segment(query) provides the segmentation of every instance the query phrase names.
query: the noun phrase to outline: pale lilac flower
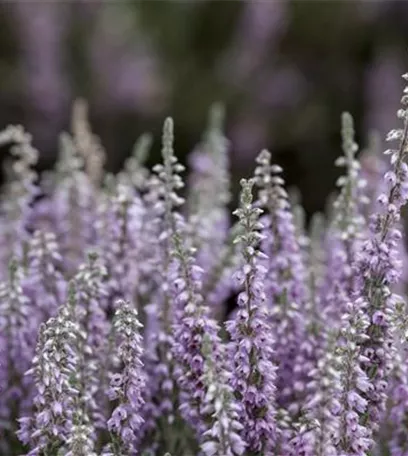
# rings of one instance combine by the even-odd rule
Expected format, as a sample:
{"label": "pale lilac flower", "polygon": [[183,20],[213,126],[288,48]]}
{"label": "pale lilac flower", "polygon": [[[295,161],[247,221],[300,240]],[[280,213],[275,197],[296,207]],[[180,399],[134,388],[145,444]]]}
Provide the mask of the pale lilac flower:
{"label": "pale lilac flower", "polygon": [[368,408],[368,403],[366,396],[374,389],[364,368],[369,359],[362,355],[360,346],[368,341],[366,333],[370,323],[366,314],[367,310],[367,304],[363,299],[359,299],[354,302],[349,302],[346,307],[346,311],[342,318],[340,333],[340,346],[338,350],[339,361],[337,368],[340,374],[341,391],[336,393],[336,398],[339,404],[338,413],[340,424],[335,440],[338,448],[346,454],[352,456],[359,456],[362,451],[366,451],[372,446],[372,431],[363,418]]}
{"label": "pale lilac flower", "polygon": [[125,161],[123,169],[118,176],[119,182],[123,184],[133,186],[138,191],[143,191],[147,188],[150,172],[146,167],[145,163],[152,145],[153,140],[152,135],[148,133],[144,133],[139,137],[134,145],[131,156]]}
{"label": "pale lilac flower", "polygon": [[336,334],[329,334],[325,352],[317,362],[316,366],[309,374],[311,381],[305,386],[313,392],[308,398],[303,408],[303,412],[306,418],[307,424],[300,428],[296,436],[291,442],[291,448],[292,454],[301,454],[300,447],[303,446],[304,455],[317,456],[337,456],[336,446],[339,438],[339,429],[340,421],[338,412],[340,407],[338,396],[341,390],[340,379],[340,375],[337,368],[338,361],[338,357],[335,351]]}
{"label": "pale lilac flower", "polygon": [[11,153],[13,158],[6,170],[6,180],[0,204],[0,257],[1,261],[0,268],[0,278],[4,279],[7,275],[7,266],[12,257],[22,260],[29,236],[28,229],[29,222],[32,211],[32,204],[38,193],[36,182],[37,174],[34,168],[38,160],[38,151],[33,147],[31,135],[18,125],[11,125],[0,132],[0,145],[11,144]]}
{"label": "pale lilac flower", "polygon": [[77,267],[84,261],[86,248],[91,246],[95,236],[94,219],[96,202],[92,183],[84,171],[84,160],[79,154],[73,139],[67,134],[62,134],[60,140],[60,157],[57,163],[57,184],[52,195],[52,201],[51,210],[55,212],[55,220],[58,240],[64,260],[64,272],[69,276],[73,276]]}
{"label": "pale lilac flower", "polygon": [[342,116],[342,134],[344,155],[339,157],[336,162],[337,166],[344,166],[347,172],[338,179],[337,184],[340,188],[340,192],[333,205],[333,219],[327,231],[325,241],[327,253],[327,271],[322,292],[325,297],[325,306],[329,315],[333,320],[330,324],[335,325],[346,310],[346,306],[354,296],[355,291],[361,284],[361,275],[359,270],[353,267],[355,263],[362,244],[366,237],[366,231],[365,220],[362,212],[366,199],[363,191],[365,183],[361,176],[360,164],[356,158],[358,146],[354,138],[354,130],[353,119],[349,113],[345,112]]}
{"label": "pale lilac flower", "polygon": [[28,245],[28,258],[27,273],[23,283],[23,288],[25,293],[29,298],[32,304],[38,311],[41,316],[42,322],[56,314],[58,307],[66,300],[67,283],[62,273],[63,265],[63,259],[60,253],[59,246],[54,233],[37,230],[33,234]]}
{"label": "pale lilac flower", "polygon": [[243,426],[240,421],[242,410],[239,403],[234,397],[232,389],[228,382],[228,376],[226,371],[215,364],[211,347],[212,343],[209,336],[205,334],[204,339],[203,352],[205,357],[203,382],[207,389],[207,393],[204,399],[204,408],[207,414],[211,414],[211,426],[204,434],[201,449],[206,456],[239,456],[244,453],[246,446],[240,435]]}
{"label": "pale lilac flower", "polygon": [[109,338],[110,325],[105,311],[106,305],[104,305],[108,296],[106,281],[107,272],[105,266],[100,262],[97,252],[90,252],[86,263],[80,266],[74,278],[77,302],[76,311],[76,318],[80,326],[83,336],[80,341],[79,347],[80,353],[78,364],[79,374],[79,382],[78,386],[80,397],[80,407],[85,415],[89,416],[95,428],[105,428],[106,414],[103,409],[103,390],[107,382],[107,373],[111,363],[109,347]]}
{"label": "pale lilac flower", "polygon": [[24,293],[22,285],[22,268],[16,260],[12,259],[9,265],[9,275],[8,280],[0,284],[0,415],[0,419],[3,425],[4,432],[14,432],[18,415],[28,413],[32,405],[32,381],[24,375],[31,365],[31,361],[34,355],[39,321],[39,315],[31,305],[30,301]]}
{"label": "pale lilac flower", "polygon": [[178,161],[174,154],[173,147],[174,136],[173,129],[173,122],[170,118],[165,121],[163,128],[162,147],[163,165],[155,165],[154,171],[147,184],[146,192],[143,199],[146,208],[145,229],[145,266],[142,273],[147,287],[142,296],[147,297],[146,316],[146,345],[145,362],[149,388],[145,391],[145,404],[142,414],[145,420],[143,428],[143,440],[151,451],[156,451],[152,447],[159,442],[163,442],[164,448],[170,449],[174,439],[161,429],[180,421],[178,389],[176,382],[174,352],[174,334],[172,330],[173,321],[176,321],[176,303],[173,298],[173,290],[177,292],[177,286],[172,285],[178,278],[177,267],[172,260],[171,255],[172,248],[171,235],[174,223],[174,213],[185,200],[176,194],[184,185],[180,175],[184,168]]}
{"label": "pale lilac flower", "polygon": [[[305,317],[301,316],[307,299],[306,278],[306,273],[301,249],[298,240],[287,193],[283,186],[284,182],[280,175],[282,170],[278,165],[271,165],[271,155],[267,150],[263,150],[257,158],[257,167],[255,171],[256,183],[259,188],[259,203],[267,212],[261,219],[262,227],[262,249],[269,258],[261,261],[267,269],[264,280],[267,303],[270,310],[275,340],[275,361],[278,367],[277,376],[277,401],[280,406],[287,407],[293,402],[295,415],[299,407],[294,399],[297,395],[295,383],[303,383],[307,380],[302,369],[304,354],[295,362],[295,358],[300,343],[305,339]],[[300,370],[295,373],[296,366]]]}
{"label": "pale lilac flower", "polygon": [[241,436],[248,446],[248,450],[252,452],[267,452],[273,450],[276,439],[275,406],[275,387],[276,375],[274,363],[273,334],[266,303],[264,284],[266,269],[261,263],[265,256],[259,249],[259,243],[263,237],[258,231],[263,227],[259,222],[259,215],[263,211],[252,204],[252,190],[253,182],[241,180],[242,189],[239,209],[234,212],[239,217],[243,232],[237,237],[236,242],[240,243],[244,264],[241,270],[235,274],[235,279],[243,289],[238,296],[238,311],[234,319],[227,322],[226,326],[231,338],[229,350],[232,374],[230,382],[236,398],[242,404],[243,410],[241,422],[243,426]]}
{"label": "pale lilac flower", "polygon": [[[397,282],[401,274],[401,264],[398,250],[401,234],[399,229],[400,211],[408,199],[408,166],[405,162],[408,151],[407,143],[408,129],[408,117],[406,109],[407,104],[406,87],[402,101],[403,109],[398,112],[398,116],[403,120],[403,129],[392,130],[386,140],[398,140],[398,149],[390,150],[391,169],[385,174],[384,178],[387,183],[387,190],[385,194],[385,203],[373,216],[370,223],[370,239],[365,242],[357,259],[356,270],[362,271],[363,279],[362,299],[367,302],[367,312],[370,324],[367,330],[367,339],[362,345],[362,353],[367,359],[363,366],[372,384],[372,389],[366,392],[368,418],[368,422],[373,430],[377,432],[379,419],[384,409],[387,396],[387,382],[393,363],[393,355],[395,348],[393,341],[390,315],[393,309],[392,305],[393,297],[390,287]],[[408,75],[403,75],[404,80],[408,80]]]}
{"label": "pale lilac flower", "polygon": [[112,308],[118,299],[131,299],[135,294],[135,284],[140,281],[140,268],[137,260],[141,251],[144,238],[142,231],[144,214],[145,210],[141,197],[133,187],[127,183],[115,182],[109,195],[99,203],[98,218],[96,225],[98,237],[98,248],[107,270],[107,289],[109,294],[108,307]]}
{"label": "pale lilac flower", "polygon": [[29,445],[30,449],[29,456],[35,456],[45,454],[53,449],[60,449],[71,434],[78,392],[75,386],[77,380],[78,356],[77,345],[81,336],[79,326],[75,320],[75,290],[71,285],[68,302],[61,307],[57,315],[41,325],[36,353],[33,359],[33,366],[27,373],[34,376],[36,389],[36,394],[34,398],[35,412],[32,417],[24,417],[20,419],[20,428],[18,436],[22,442]]}
{"label": "pale lilac flower", "polygon": [[196,265],[191,249],[187,249],[182,241],[183,225],[181,219],[175,222],[175,230],[172,235],[173,248],[172,255],[175,266],[175,275],[176,279],[173,283],[172,294],[176,305],[175,310],[175,319],[173,324],[174,340],[173,352],[177,363],[175,373],[180,390],[180,410],[182,417],[193,427],[200,439],[206,430],[206,423],[208,419],[208,413],[205,409],[205,398],[208,390],[203,382],[206,361],[203,349],[205,334],[209,337],[211,343],[209,349],[213,360],[220,365],[222,371],[223,356],[220,339],[218,335],[219,328],[215,322],[209,315],[209,308],[203,300],[201,293],[202,283],[202,269]]}
{"label": "pale lilac flower", "polygon": [[208,126],[202,142],[189,158],[192,173],[189,177],[189,197],[187,201],[189,229],[193,238],[193,243],[197,250],[196,256],[198,265],[204,268],[205,272],[204,277],[209,273],[216,264],[228,233],[229,223],[229,217],[227,206],[231,198],[229,188],[228,150],[229,144],[223,133],[224,109],[220,104],[214,104],[210,110]]}
{"label": "pale lilac flower", "polygon": [[109,399],[118,402],[108,422],[108,428],[113,436],[112,446],[118,445],[122,452],[134,453],[143,420],[140,414],[143,404],[143,392],[146,382],[146,378],[142,362],[143,344],[140,332],[141,325],[138,319],[137,311],[131,307],[128,302],[120,301],[117,305],[114,322],[114,330],[120,343],[118,351],[122,367],[120,378],[117,373],[111,382],[108,392]]}
{"label": "pale lilac flower", "polygon": [[93,436],[93,427],[85,424],[73,424],[72,429],[66,445],[68,449],[64,456],[97,456],[97,454],[94,450],[95,448]]}

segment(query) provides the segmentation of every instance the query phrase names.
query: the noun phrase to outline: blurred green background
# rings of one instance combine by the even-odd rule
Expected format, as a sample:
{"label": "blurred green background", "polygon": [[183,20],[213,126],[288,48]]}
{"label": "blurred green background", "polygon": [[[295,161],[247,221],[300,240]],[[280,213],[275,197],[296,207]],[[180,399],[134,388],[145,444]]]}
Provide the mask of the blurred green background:
{"label": "blurred green background", "polygon": [[226,133],[231,141],[232,170],[235,182],[252,172],[254,158],[263,146],[270,148],[276,161],[284,167],[287,182],[300,188],[308,213],[322,208],[326,197],[334,187],[337,170],[332,163],[340,152],[340,113],[349,110],[355,117],[359,143],[363,146],[371,129],[377,129],[384,135],[394,124],[402,87],[401,73],[408,71],[408,2],[387,0],[361,1],[210,1],[111,1],[78,1],[0,1],[0,128],[9,123],[23,123],[33,134],[41,153],[40,168],[47,168],[55,161],[58,132],[69,128],[72,103],[78,96],[88,99],[93,129],[101,138],[108,152],[108,168],[115,171],[119,169],[138,135],[145,131],[152,131],[156,138],[152,163],[158,159],[161,124],[165,116],[171,115],[175,118],[177,152],[182,160],[201,138],[209,106],[215,101],[224,101],[227,111]]}

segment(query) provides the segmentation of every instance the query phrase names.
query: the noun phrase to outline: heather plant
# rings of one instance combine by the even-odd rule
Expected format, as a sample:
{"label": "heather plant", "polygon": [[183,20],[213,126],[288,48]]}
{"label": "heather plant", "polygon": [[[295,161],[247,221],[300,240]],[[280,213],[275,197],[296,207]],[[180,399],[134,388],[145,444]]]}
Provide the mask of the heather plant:
{"label": "heather plant", "polygon": [[217,260],[228,233],[229,217],[227,206],[230,200],[228,173],[228,143],[222,132],[222,124],[224,115],[222,106],[217,104],[211,108],[209,119],[209,125],[202,142],[191,155],[189,160],[192,170],[188,180],[190,184],[188,196],[189,221],[197,250],[197,256],[198,264],[203,267],[204,271],[209,271]]}
{"label": "heather plant", "polygon": [[[0,132],[0,144],[11,144],[11,160],[6,163],[6,181],[1,193],[0,295],[0,454],[38,456],[400,456],[408,455],[408,382],[407,357],[408,319],[404,273],[405,250],[400,211],[408,198],[408,96],[405,88],[399,115],[403,128],[391,131],[387,139],[397,141],[397,147],[386,151],[390,164],[376,159],[375,173],[367,167],[367,152],[360,163],[351,114],[342,115],[343,155],[335,162],[345,170],[338,181],[338,190],[328,214],[314,214],[308,227],[300,200],[286,191],[282,168],[272,162],[272,154],[264,149],[257,158],[252,177],[242,179],[238,208],[231,213],[238,219],[230,223],[229,146],[222,127],[223,111],[218,104],[212,109],[208,128],[193,154],[186,188],[183,165],[177,159],[173,119],[165,119],[162,140],[162,162],[150,169],[145,165],[152,138],[142,134],[123,170],[116,175],[106,174],[103,167],[105,153],[97,137],[91,132],[84,103],[75,106],[72,134],[62,134],[60,158],[52,171],[38,176],[34,170],[37,157],[30,135],[17,125]],[[236,305],[227,310],[226,299]]]}
{"label": "heather plant", "polygon": [[278,367],[277,378],[277,401],[280,406],[297,413],[299,406],[296,399],[304,381],[303,372],[296,370],[297,365],[293,361],[297,353],[302,356],[297,350],[298,344],[304,340],[305,334],[305,321],[302,317],[302,311],[306,302],[306,277],[301,250],[296,233],[296,228],[287,192],[284,188],[284,181],[281,176],[282,170],[280,166],[271,164],[271,155],[269,151],[263,150],[257,159],[258,166],[255,170],[256,182],[259,189],[259,205],[268,211],[261,219],[263,252],[269,257],[262,262],[266,269],[263,280],[266,296],[271,314],[271,320],[276,338],[275,345],[275,362]]}
{"label": "heather plant", "polygon": [[326,297],[326,310],[338,322],[340,317],[344,314],[344,307],[353,296],[359,271],[353,269],[362,239],[365,239],[365,220],[361,212],[367,199],[362,192],[365,186],[365,182],[360,175],[360,165],[355,157],[358,147],[354,140],[353,118],[347,113],[342,114],[342,127],[343,149],[344,155],[339,157],[336,161],[336,165],[347,168],[345,174],[340,177],[337,182],[340,192],[333,204],[333,211],[331,223],[327,230],[326,241],[329,245],[327,261],[327,273],[325,279],[324,293]]}
{"label": "heather plant", "polygon": [[4,278],[7,274],[7,265],[12,256],[22,259],[26,250],[28,239],[28,233],[27,233],[31,210],[31,204],[38,192],[38,188],[35,184],[36,178],[36,173],[33,168],[38,159],[38,152],[32,145],[32,139],[30,134],[24,131],[21,126],[15,126],[11,125],[1,132],[0,137],[0,144],[11,144],[11,154],[13,158],[12,162],[6,163],[6,183],[4,186],[2,194],[2,213],[0,253],[2,260],[2,264],[1,277]]}
{"label": "heather plant", "polygon": [[112,441],[104,450],[102,454],[109,456],[132,454],[136,452],[135,446],[143,419],[140,413],[143,405],[143,390],[145,386],[146,378],[143,370],[141,337],[140,330],[141,325],[138,319],[136,309],[132,308],[126,301],[118,301],[114,319],[113,330],[118,334],[119,344],[118,348],[120,361],[123,367],[119,373],[115,373],[111,376],[110,385],[107,393],[110,400],[116,401],[117,405],[114,409],[107,423],[111,436]]}
{"label": "heather plant", "polygon": [[240,207],[234,212],[238,217],[243,231],[235,240],[242,245],[243,267],[235,273],[235,280],[242,288],[237,299],[238,311],[234,318],[228,321],[226,325],[231,339],[230,345],[231,355],[231,385],[235,395],[243,407],[242,419],[243,429],[242,435],[249,448],[249,453],[253,454],[269,452],[274,447],[276,439],[276,426],[274,421],[275,407],[275,391],[276,375],[274,361],[274,341],[272,337],[272,328],[266,303],[266,295],[264,287],[266,268],[262,263],[266,256],[259,248],[259,243],[263,236],[259,231],[262,226],[258,219],[263,210],[254,206],[252,194],[253,181],[241,180],[242,189],[240,200]]}

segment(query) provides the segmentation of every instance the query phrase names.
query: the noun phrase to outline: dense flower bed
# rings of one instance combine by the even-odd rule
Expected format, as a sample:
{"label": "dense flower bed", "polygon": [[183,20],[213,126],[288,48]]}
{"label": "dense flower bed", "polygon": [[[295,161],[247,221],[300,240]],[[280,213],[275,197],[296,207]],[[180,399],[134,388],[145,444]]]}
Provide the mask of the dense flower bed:
{"label": "dense flower bed", "polygon": [[[325,456],[408,455],[408,402],[406,282],[404,241],[399,214],[408,197],[408,91],[406,87],[398,115],[403,128],[391,131],[387,139],[397,143],[396,148],[387,150],[389,165],[373,154],[359,163],[351,115],[342,114],[343,155],[336,162],[346,170],[338,182],[339,192],[327,216],[315,215],[307,231],[300,202],[292,203],[284,185],[281,168],[271,162],[271,154],[264,149],[257,158],[253,178],[241,181],[242,191],[234,222],[229,217],[228,143],[222,132],[222,108],[214,106],[205,136],[192,155],[187,190],[182,177],[184,169],[174,154],[173,120],[165,119],[162,142],[162,162],[150,170],[144,165],[152,138],[143,136],[118,176],[103,173],[104,150],[86,123],[79,124],[72,135],[61,135],[61,154],[54,170],[39,177],[34,172],[37,156],[30,137],[20,126],[10,126],[0,133],[0,144],[11,144],[11,156],[1,202],[0,273],[0,455],[61,456],[201,455],[210,456]],[[236,295],[236,308],[225,317],[225,299]]]}

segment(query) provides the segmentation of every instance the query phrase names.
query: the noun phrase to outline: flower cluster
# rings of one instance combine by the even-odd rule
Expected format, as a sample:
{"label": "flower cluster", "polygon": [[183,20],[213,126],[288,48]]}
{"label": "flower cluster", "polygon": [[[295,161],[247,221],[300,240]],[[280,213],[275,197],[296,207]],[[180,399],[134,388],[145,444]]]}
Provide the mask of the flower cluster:
{"label": "flower cluster", "polygon": [[207,414],[212,413],[212,425],[204,432],[204,442],[201,447],[204,453],[208,456],[219,454],[223,454],[226,456],[238,456],[244,453],[246,445],[240,434],[243,428],[240,418],[242,410],[239,404],[233,396],[233,392],[228,380],[227,371],[219,368],[216,364],[212,356],[212,352],[211,339],[207,333],[204,338],[202,351],[205,357],[203,378],[202,379],[207,391],[204,401],[204,407]]}
{"label": "flower cluster", "polygon": [[274,353],[274,343],[267,305],[264,284],[266,269],[260,262],[265,259],[265,255],[259,249],[259,243],[262,237],[259,231],[262,227],[259,221],[259,216],[263,211],[252,205],[252,190],[253,182],[242,179],[241,183],[242,189],[240,200],[240,207],[234,212],[239,218],[242,229],[242,233],[236,239],[242,246],[244,265],[235,275],[235,281],[244,288],[239,294],[237,299],[238,311],[234,319],[227,322],[226,326],[231,338],[230,348],[233,373],[231,377],[231,385],[235,395],[243,405],[242,423],[243,427],[243,436],[252,452],[261,452],[272,451],[276,438],[276,428],[274,420],[275,408],[274,398],[275,394],[276,369],[273,363]]}
{"label": "flower cluster", "polygon": [[347,113],[343,113],[342,119],[343,155],[337,159],[336,165],[346,167],[346,174],[338,179],[337,183],[340,189],[339,197],[334,201],[332,218],[325,241],[329,244],[327,263],[327,273],[325,278],[324,291],[327,297],[327,312],[337,321],[344,312],[345,307],[353,296],[359,279],[359,272],[353,268],[364,237],[365,221],[361,212],[366,201],[366,197],[363,193],[366,181],[360,177],[360,164],[355,157],[358,147],[354,139],[354,129],[352,117]]}
{"label": "flower cluster", "polygon": [[407,456],[408,452],[408,326],[405,236],[401,211],[408,198],[408,91],[406,87],[398,116],[404,124],[387,137],[398,142],[397,148],[386,151],[391,163],[377,161],[374,171],[367,166],[367,153],[358,159],[352,117],[346,113],[342,116],[343,155],[335,162],[345,170],[338,182],[339,192],[327,214],[313,214],[308,225],[300,199],[286,190],[281,167],[272,163],[272,154],[264,149],[257,158],[252,178],[243,179],[238,208],[232,213],[238,220],[230,226],[229,145],[223,130],[223,109],[215,104],[206,133],[189,160],[192,169],[184,189],[184,168],[175,155],[173,119],[165,119],[162,140],[162,162],[150,170],[146,164],[152,138],[142,134],[123,170],[116,175],[104,173],[105,152],[98,138],[91,132],[83,102],[76,105],[72,133],[61,136],[61,154],[54,169],[38,176],[34,170],[38,154],[31,144],[31,136],[17,125],[0,132],[0,145],[11,145],[11,159],[6,164],[6,180],[0,199],[0,454],[10,456],[246,456]]}
{"label": "flower cluster", "polygon": [[119,356],[123,366],[121,372],[112,375],[108,392],[110,400],[117,400],[118,404],[107,423],[110,431],[113,435],[113,441],[104,454],[120,455],[134,453],[139,430],[144,420],[140,414],[143,403],[142,393],[145,386],[145,376],[143,371],[141,338],[140,331],[141,325],[137,316],[137,311],[124,301],[119,301],[113,327],[120,340],[119,349]]}
{"label": "flower cluster", "polygon": [[[398,149],[388,149],[385,154],[390,155],[391,169],[384,174],[386,190],[378,196],[377,201],[380,209],[370,219],[369,235],[362,247],[355,264],[356,270],[361,271],[363,279],[356,293],[357,299],[368,303],[366,313],[370,323],[366,332],[367,338],[361,345],[362,354],[366,359],[362,366],[373,387],[366,392],[367,412],[364,421],[370,424],[374,432],[378,432],[380,416],[384,413],[387,397],[389,375],[393,368],[393,359],[397,348],[394,344],[393,329],[391,318],[394,299],[392,287],[398,280],[401,274],[402,263],[399,257],[400,242],[402,235],[399,223],[401,209],[408,199],[408,166],[405,162],[408,154],[408,113],[406,109],[408,105],[407,87],[401,100],[403,108],[398,111],[398,117],[402,119],[403,129],[392,130],[387,137],[388,141],[398,141]],[[403,78],[408,81],[408,74],[404,74]]]}
{"label": "flower cluster", "polygon": [[51,318],[39,328],[39,338],[33,362],[33,367],[28,372],[35,377],[36,393],[33,402],[35,409],[35,415],[21,418],[20,423],[19,438],[30,446],[30,455],[52,454],[60,449],[69,438],[72,431],[76,403],[79,392],[75,387],[78,363],[78,352],[76,348],[80,340],[79,327],[75,320],[75,290],[71,287],[67,304],[62,306],[57,316]]}
{"label": "flower cluster", "polygon": [[255,170],[256,182],[259,188],[259,204],[266,209],[267,213],[261,218],[263,237],[262,241],[263,251],[268,257],[261,261],[266,268],[264,283],[268,304],[272,314],[272,319],[276,340],[274,348],[276,352],[275,361],[278,367],[277,386],[277,400],[280,406],[288,407],[290,402],[297,410],[296,399],[299,382],[304,381],[302,372],[295,373],[296,366],[293,360],[298,352],[298,345],[304,340],[305,326],[305,320],[302,316],[302,309],[306,302],[306,290],[305,283],[306,273],[300,246],[296,234],[296,229],[287,193],[283,186],[284,182],[281,176],[282,170],[278,165],[271,165],[271,153],[265,150],[257,158],[258,165]]}

